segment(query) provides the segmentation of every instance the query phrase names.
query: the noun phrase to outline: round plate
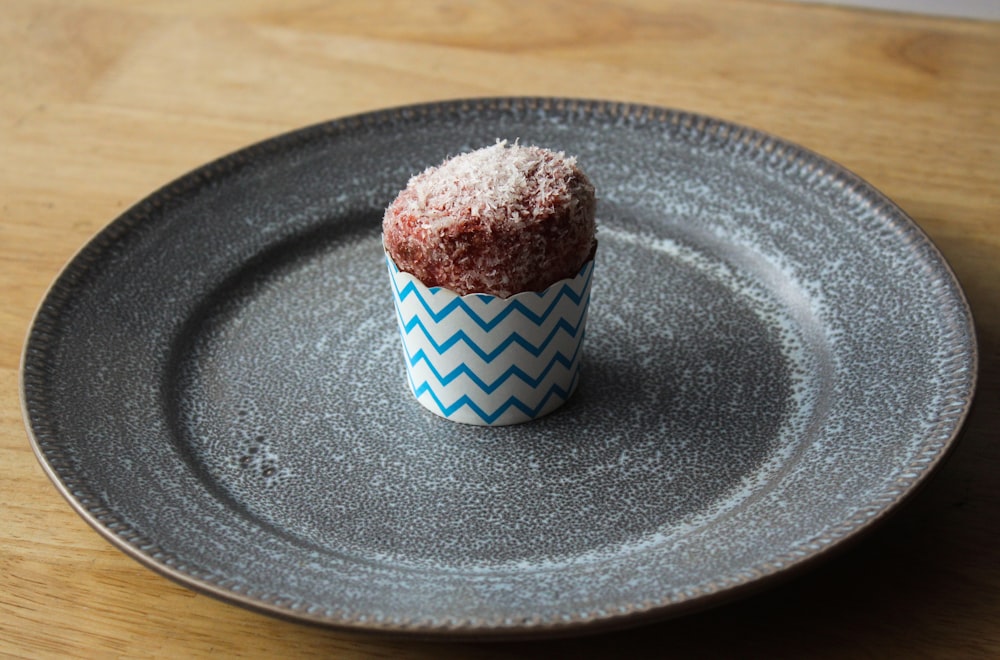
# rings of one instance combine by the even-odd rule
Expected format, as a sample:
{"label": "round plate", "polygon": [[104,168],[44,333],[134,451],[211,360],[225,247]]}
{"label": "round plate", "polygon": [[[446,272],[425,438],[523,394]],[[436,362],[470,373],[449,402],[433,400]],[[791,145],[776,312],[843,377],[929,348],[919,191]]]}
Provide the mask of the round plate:
{"label": "round plate", "polygon": [[[268,140],[198,169],[150,196],[107,227],[64,270],[41,305],[25,349],[21,390],[30,432],[42,465],[76,510],[112,543],[148,566],[191,587],[238,604],[295,619],[361,630],[451,636],[529,636],[625,625],[721,602],[793,571],[870,527],[925,479],[953,443],[970,405],[976,374],[974,331],[965,298],[940,253],[897,207],[859,178],[811,152],[742,126],[662,108],[560,99],[481,99],[395,109],[333,121]],[[411,399],[380,242],[381,212],[414,172],[500,137],[575,154],[599,190],[599,244],[580,388],[565,407],[537,422],[504,428],[465,427],[433,416]]]}

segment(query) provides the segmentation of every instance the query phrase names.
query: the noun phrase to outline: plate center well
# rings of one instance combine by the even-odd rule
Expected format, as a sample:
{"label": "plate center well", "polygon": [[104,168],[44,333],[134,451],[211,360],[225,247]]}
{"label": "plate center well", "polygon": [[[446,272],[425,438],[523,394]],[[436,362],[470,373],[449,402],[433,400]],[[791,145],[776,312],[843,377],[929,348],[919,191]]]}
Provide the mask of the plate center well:
{"label": "plate center well", "polygon": [[228,283],[201,317],[192,319],[171,394],[178,440],[195,468],[230,504],[281,533],[324,550],[397,565],[485,570],[585,561],[674,537],[727,513],[761,492],[789,461],[816,405],[802,397],[814,358],[781,304],[744,275],[733,275],[713,256],[668,239],[655,241],[615,228],[613,221],[602,225],[581,383],[571,402],[550,416],[527,424],[498,428],[469,427],[437,418],[416,403],[407,388],[389,286],[377,233],[367,228],[278,248]]}

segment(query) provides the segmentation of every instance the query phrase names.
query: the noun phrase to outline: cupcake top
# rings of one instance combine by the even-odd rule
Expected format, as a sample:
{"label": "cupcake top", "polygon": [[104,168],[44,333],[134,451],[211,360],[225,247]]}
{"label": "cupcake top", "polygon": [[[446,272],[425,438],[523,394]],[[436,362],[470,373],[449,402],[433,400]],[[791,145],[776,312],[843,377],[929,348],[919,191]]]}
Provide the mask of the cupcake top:
{"label": "cupcake top", "polygon": [[442,286],[462,295],[481,292],[505,298],[524,291],[540,291],[562,279],[574,277],[591,257],[594,248],[596,199],[593,185],[578,168],[575,160],[561,152],[499,141],[495,145],[454,157],[411,178],[408,184],[387,209],[383,221],[383,239],[386,250],[399,269],[411,273],[429,287]]}

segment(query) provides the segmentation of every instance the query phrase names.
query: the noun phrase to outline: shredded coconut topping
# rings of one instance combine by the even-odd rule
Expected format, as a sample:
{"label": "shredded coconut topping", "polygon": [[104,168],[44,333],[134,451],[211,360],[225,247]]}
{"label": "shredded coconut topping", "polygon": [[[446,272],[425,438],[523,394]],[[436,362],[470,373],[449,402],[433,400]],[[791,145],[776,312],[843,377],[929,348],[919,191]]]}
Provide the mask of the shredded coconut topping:
{"label": "shredded coconut topping", "polygon": [[385,247],[399,268],[416,276],[428,286],[443,286],[460,293],[488,293],[504,297],[526,290],[540,290],[561,279],[574,276],[593,252],[595,196],[592,184],[576,166],[576,159],[559,152],[499,140],[495,145],[458,156],[414,176],[385,213],[383,228]]}
{"label": "shredded coconut topping", "polygon": [[441,166],[428,169],[410,180],[409,185],[414,194],[409,200],[407,211],[421,214],[425,225],[431,226],[456,222],[466,213],[482,220],[485,225],[494,226],[509,222],[519,222],[524,215],[538,216],[552,209],[557,197],[553,194],[560,186],[564,189],[575,165],[575,158],[567,158],[561,153],[548,152],[537,147],[507,146],[507,141],[499,141],[494,145],[445,161]]}

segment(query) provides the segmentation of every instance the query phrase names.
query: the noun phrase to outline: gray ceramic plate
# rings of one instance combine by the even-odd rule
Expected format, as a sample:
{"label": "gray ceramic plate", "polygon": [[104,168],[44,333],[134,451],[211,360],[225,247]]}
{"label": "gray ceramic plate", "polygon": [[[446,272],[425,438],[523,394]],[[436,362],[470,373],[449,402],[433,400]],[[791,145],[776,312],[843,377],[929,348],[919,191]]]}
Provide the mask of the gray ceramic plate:
{"label": "gray ceramic plate", "polygon": [[[268,613],[351,629],[447,636],[529,636],[625,625],[721,602],[793,572],[872,526],[925,480],[956,438],[975,387],[976,353],[971,317],[962,292],[938,251],[899,209],[855,175],[799,147],[734,124],[659,108],[552,99],[492,99],[395,109],[322,124],[273,139],[207,165],[154,193],[100,233],[61,274],[40,308],[25,349],[22,390],[30,433],[44,468],[76,510],[106,538],[140,562],[195,589]],[[600,241],[581,385],[566,407],[535,423],[494,429],[450,424],[419,407],[408,392],[379,237],[380,213],[411,174],[454,154],[491,143],[500,136],[575,153],[599,189]]]}

